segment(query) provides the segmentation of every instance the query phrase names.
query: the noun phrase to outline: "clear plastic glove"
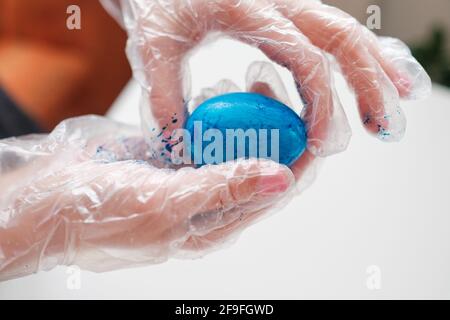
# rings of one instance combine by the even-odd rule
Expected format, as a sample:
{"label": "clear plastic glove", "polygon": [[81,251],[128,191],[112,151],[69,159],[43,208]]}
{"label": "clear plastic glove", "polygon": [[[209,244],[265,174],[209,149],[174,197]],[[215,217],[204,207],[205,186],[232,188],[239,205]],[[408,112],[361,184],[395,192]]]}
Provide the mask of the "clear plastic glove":
{"label": "clear plastic glove", "polygon": [[102,271],[162,262],[171,257],[202,254],[222,243],[260,217],[276,204],[286,203],[295,179],[287,167],[265,160],[241,160],[203,168],[160,169],[152,165],[147,144],[137,128],[125,126],[96,116],[87,116],[68,120],[62,123],[48,136],[30,136],[0,140],[0,251],[0,280],[9,279],[52,268],[57,265],[77,265],[87,270]]}
{"label": "clear plastic glove", "polygon": [[353,18],[336,8],[328,6],[313,0],[103,0],[105,7],[121,20],[129,35],[127,50],[135,75],[144,91],[142,110],[143,128],[155,148],[155,154],[161,153],[158,140],[167,138],[173,130],[182,127],[188,111],[186,105],[190,99],[189,76],[186,65],[186,59],[195,47],[210,33],[218,33],[257,47],[275,62],[287,68],[291,71],[304,105],[302,116],[308,127],[308,148],[311,155],[322,157],[344,150],[348,144],[351,132],[341,105],[335,92],[332,75],[326,52],[334,56],[349,84],[355,92],[362,121],[368,131],[384,141],[397,141],[403,136],[405,129],[405,118],[399,106],[399,98],[412,99],[426,97],[430,91],[431,83],[427,74],[412,56],[408,48],[397,39],[377,37]]}
{"label": "clear plastic glove", "polygon": [[[247,87],[243,90],[237,85],[229,79],[223,79],[211,87],[202,89],[199,95],[193,99],[191,104],[194,108],[206,100],[216,96],[228,93],[245,91],[249,92],[258,93],[275,99],[282,102],[288,106],[292,105],[284,85],[280,76],[272,64],[264,61],[254,61],[247,69],[245,82]],[[295,186],[298,194],[312,184],[316,176],[318,166],[321,162],[322,158],[314,156],[308,149],[301,156],[290,168],[293,173],[297,183]],[[183,147],[177,144],[174,149],[177,154],[179,149]]]}

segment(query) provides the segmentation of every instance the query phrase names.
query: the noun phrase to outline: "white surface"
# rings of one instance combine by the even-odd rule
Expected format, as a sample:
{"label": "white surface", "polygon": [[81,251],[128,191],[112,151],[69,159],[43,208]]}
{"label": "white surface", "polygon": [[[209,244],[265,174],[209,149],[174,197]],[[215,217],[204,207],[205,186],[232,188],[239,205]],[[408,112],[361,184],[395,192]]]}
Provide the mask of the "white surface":
{"label": "white surface", "polygon": [[[403,104],[408,120],[408,130],[402,143],[384,144],[367,135],[359,123],[354,101],[340,78],[338,84],[339,92],[355,134],[347,151],[327,160],[313,186],[295,199],[283,210],[247,230],[234,245],[198,260],[172,260],[164,264],[100,274],[81,271],[81,289],[69,290],[67,284],[69,277],[66,267],[0,284],[0,299],[11,298],[154,298],[158,299],[239,298],[450,298],[450,124],[450,91],[435,85],[432,97],[425,101]],[[246,67],[252,60],[266,59],[254,49],[228,41],[220,41],[198,53],[191,61],[194,93],[224,77],[234,79],[242,88]],[[138,121],[137,103],[140,94],[135,84],[130,84],[109,115],[113,118],[132,123]],[[381,273],[381,289],[369,290],[366,284],[368,276],[366,269],[372,265],[379,266]],[[288,72],[280,68],[292,100],[298,103],[294,86]]]}

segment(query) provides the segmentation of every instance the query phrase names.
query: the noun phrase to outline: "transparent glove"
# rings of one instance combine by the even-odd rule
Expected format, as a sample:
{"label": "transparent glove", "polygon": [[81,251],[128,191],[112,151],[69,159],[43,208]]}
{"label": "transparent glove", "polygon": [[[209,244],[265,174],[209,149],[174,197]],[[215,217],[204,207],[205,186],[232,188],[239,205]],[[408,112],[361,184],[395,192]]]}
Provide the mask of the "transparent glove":
{"label": "transparent glove", "polygon": [[[304,102],[302,117],[306,123],[308,131],[308,150],[312,156],[324,157],[345,149],[352,133],[335,91],[328,55],[339,63],[341,71],[355,92],[362,121],[368,131],[384,141],[397,141],[403,136],[405,129],[405,118],[399,106],[399,98],[412,99],[426,97],[430,91],[431,85],[428,75],[412,56],[408,48],[397,39],[377,37],[353,18],[338,9],[312,0],[103,0],[104,6],[120,20],[129,33],[127,52],[135,74],[142,87],[144,95],[142,107],[143,127],[156,155],[161,153],[160,140],[171,136],[172,131],[183,126],[185,118],[188,113],[187,103],[190,99],[189,75],[187,71],[186,59],[195,47],[211,33],[224,35],[257,47],[272,60],[290,70],[297,85],[299,94]],[[306,161],[304,156],[298,161]]]}
{"label": "transparent glove", "polygon": [[286,167],[267,160],[242,160],[196,169],[188,167],[176,169],[157,168],[152,164],[147,143],[136,128],[119,124],[98,116],[86,116],[62,122],[49,136],[38,135],[0,140],[0,264],[0,279],[5,280],[52,268],[58,265],[77,265],[87,270],[102,271],[162,262],[171,257],[197,256],[213,249],[262,216],[276,204],[286,203],[294,182],[292,172]]}

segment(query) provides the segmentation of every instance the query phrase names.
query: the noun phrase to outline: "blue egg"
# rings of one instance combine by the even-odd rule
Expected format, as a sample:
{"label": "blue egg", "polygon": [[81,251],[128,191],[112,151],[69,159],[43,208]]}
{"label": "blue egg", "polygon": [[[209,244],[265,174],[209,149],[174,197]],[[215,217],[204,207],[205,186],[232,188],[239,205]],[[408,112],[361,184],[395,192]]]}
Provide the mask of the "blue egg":
{"label": "blue egg", "polygon": [[190,153],[194,163],[200,166],[206,164],[215,164],[243,157],[248,158],[252,157],[267,158],[289,166],[293,164],[302,154],[305,150],[307,141],[305,125],[299,116],[291,108],[276,100],[256,93],[230,93],[209,99],[200,104],[187,119],[185,126],[190,136],[190,144],[187,149]]}

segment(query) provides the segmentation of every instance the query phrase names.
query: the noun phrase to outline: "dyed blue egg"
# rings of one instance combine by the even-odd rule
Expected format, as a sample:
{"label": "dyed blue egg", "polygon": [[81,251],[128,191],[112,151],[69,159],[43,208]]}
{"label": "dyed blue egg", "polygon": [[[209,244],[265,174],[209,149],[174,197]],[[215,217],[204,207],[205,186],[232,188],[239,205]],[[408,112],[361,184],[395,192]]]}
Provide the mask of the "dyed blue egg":
{"label": "dyed blue egg", "polygon": [[302,154],[306,147],[306,130],[303,121],[291,108],[276,100],[259,94],[251,93],[229,93],[206,100],[196,108],[186,121],[185,128],[190,136],[190,144],[187,149],[190,153],[194,163],[200,166],[206,164],[215,164],[243,157],[247,158],[251,157],[268,158],[288,166],[292,165]]}

